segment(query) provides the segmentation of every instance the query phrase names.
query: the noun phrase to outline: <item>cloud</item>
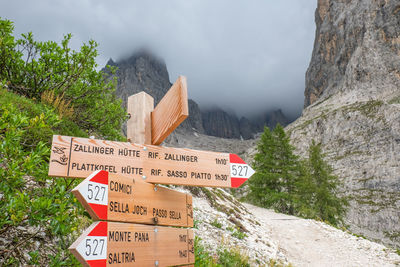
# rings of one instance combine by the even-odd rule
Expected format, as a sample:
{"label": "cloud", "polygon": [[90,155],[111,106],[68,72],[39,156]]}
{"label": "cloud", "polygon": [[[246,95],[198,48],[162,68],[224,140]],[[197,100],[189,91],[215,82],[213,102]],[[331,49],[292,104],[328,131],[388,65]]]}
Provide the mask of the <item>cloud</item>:
{"label": "cloud", "polygon": [[94,39],[100,44],[98,62],[101,68],[110,57],[117,60],[143,47],[148,47],[158,55],[164,58],[168,68],[172,82],[180,75],[187,75],[189,96],[203,107],[215,105],[235,111],[239,115],[247,115],[274,108],[280,108],[292,115],[300,113],[303,105],[304,81],[305,73],[311,57],[315,29],[314,20],[314,12],[318,1],[302,0],[277,1],[267,0],[238,1],[220,0],[215,1],[207,0],[132,1],[78,0],[39,0],[33,1],[13,0],[0,3],[0,17],[15,21],[15,32],[19,34],[30,31],[40,40],[61,40],[64,33],[73,33],[72,45],[76,50],[82,42]]}

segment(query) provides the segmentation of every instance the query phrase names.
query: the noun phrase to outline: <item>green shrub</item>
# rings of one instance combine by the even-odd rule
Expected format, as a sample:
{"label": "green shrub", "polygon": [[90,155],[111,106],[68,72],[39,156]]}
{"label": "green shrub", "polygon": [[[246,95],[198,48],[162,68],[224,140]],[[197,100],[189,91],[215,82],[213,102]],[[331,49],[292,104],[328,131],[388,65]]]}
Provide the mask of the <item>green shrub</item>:
{"label": "green shrub", "polygon": [[221,229],[222,228],[222,224],[219,222],[217,218],[209,224],[211,224],[211,225],[217,228]]}
{"label": "green shrub", "polygon": [[211,253],[200,243],[201,239],[195,236],[195,266],[202,267],[245,267],[250,266],[250,261],[248,257],[243,255],[238,250],[223,248],[219,248],[215,250],[215,255],[211,255]]}
{"label": "green shrub", "polygon": [[241,228],[237,228],[232,232],[232,236],[238,238],[236,239],[242,240],[246,237],[248,236],[243,232],[239,229]]}
{"label": "green shrub", "polygon": [[[76,237],[75,231],[81,227],[81,218],[85,216],[85,211],[69,191],[80,182],[79,181],[57,178],[51,178],[47,176],[50,151],[50,141],[56,127],[65,127],[64,120],[60,120],[58,115],[46,106],[35,104],[32,100],[7,92],[4,88],[0,88],[0,220],[0,235],[7,240],[7,250],[0,250],[0,261],[7,265],[68,265],[76,265],[77,261],[69,253],[67,249]],[[65,134],[76,133],[77,126],[69,128],[72,132],[65,131]],[[22,252],[28,251],[28,257]],[[67,125],[73,125],[69,121]]]}
{"label": "green shrub", "polygon": [[32,33],[24,34],[18,40],[13,37],[13,23],[0,18],[0,235],[7,250],[0,250],[0,261],[2,265],[74,266],[79,265],[75,258],[68,252],[68,247],[77,237],[79,230],[88,226],[88,214],[70,192],[80,181],[71,179],[47,177],[52,135],[59,134],[86,138],[90,134],[102,138],[114,140],[125,140],[120,131],[125,113],[121,106],[121,101],[117,101],[114,94],[115,86],[113,81],[105,82],[104,74],[96,70],[97,44],[93,41],[82,45],[79,51],[74,51],[69,48],[70,34],[66,35],[59,45],[54,41],[40,42],[34,40]]}
{"label": "green shrub", "polygon": [[218,262],[221,266],[238,267],[250,267],[249,259],[247,256],[243,256],[239,251],[233,249],[229,250],[225,248],[226,249],[222,249],[218,250]]}
{"label": "green shrub", "polygon": [[[78,52],[70,49],[69,44],[72,34],[66,34],[60,44],[53,41],[41,42],[34,40],[32,33],[22,34],[21,38],[16,40],[13,35],[13,22],[0,18],[0,80],[4,80],[11,91],[38,101],[42,100],[61,115],[68,115],[82,129],[91,134],[96,134],[105,139],[121,140],[120,129],[126,113],[121,106],[121,101],[116,99],[115,92],[115,79],[105,80],[105,73],[96,70],[97,43],[91,39],[88,44],[83,44]],[[116,69],[110,69],[111,75]]]}

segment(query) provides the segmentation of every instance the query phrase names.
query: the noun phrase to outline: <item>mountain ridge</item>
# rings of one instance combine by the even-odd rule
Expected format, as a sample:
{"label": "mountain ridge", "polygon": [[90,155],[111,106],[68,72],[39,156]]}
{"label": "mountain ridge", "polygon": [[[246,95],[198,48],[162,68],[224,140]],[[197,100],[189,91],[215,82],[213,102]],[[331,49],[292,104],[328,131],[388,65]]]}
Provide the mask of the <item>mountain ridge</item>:
{"label": "mountain ridge", "polygon": [[[244,139],[252,139],[258,132],[262,132],[265,124],[268,127],[273,127],[278,123],[287,126],[288,120],[280,109],[261,114],[255,119],[248,119],[244,117],[238,118],[235,114],[230,114],[218,107],[201,110],[198,104],[193,100],[189,98],[189,116],[176,130],[180,132],[207,134],[213,136],[225,138]],[[110,58],[106,64],[117,68],[115,75],[108,78],[117,77],[117,82],[116,95],[123,100],[124,107],[126,107],[126,103],[128,96],[144,91],[153,97],[156,105],[166,93],[172,84],[169,80],[169,76],[166,64],[162,59],[145,50],[138,50],[129,57],[121,59],[116,62]],[[103,72],[110,73],[107,68],[103,68]],[[126,126],[124,126],[124,133],[126,133]]]}

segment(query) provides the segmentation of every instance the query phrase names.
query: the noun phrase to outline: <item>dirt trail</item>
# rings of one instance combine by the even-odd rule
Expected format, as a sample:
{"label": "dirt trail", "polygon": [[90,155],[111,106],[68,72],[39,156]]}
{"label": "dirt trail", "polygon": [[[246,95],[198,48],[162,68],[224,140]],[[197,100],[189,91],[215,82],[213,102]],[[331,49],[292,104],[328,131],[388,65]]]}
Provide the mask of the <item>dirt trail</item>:
{"label": "dirt trail", "polygon": [[245,204],[249,211],[255,215],[260,223],[271,233],[272,240],[278,245],[280,250],[287,258],[287,260],[295,266],[380,266],[400,266],[400,256],[393,251],[388,249],[384,246],[350,234],[337,229],[323,223],[312,220],[303,219],[278,213],[251,205]]}

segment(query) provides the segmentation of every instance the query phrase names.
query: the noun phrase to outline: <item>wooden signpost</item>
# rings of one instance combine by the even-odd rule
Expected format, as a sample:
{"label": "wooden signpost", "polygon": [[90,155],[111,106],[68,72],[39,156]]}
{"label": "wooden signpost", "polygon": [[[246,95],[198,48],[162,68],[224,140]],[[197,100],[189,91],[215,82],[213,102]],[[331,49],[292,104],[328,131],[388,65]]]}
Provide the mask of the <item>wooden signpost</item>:
{"label": "wooden signpost", "polygon": [[72,192],[86,209],[94,220],[103,220],[123,222],[130,222],[150,224],[189,227],[193,227],[192,195],[179,192],[166,188],[124,177],[110,174],[105,171],[96,171],[87,178],[75,188]]}
{"label": "wooden signpost", "polygon": [[81,263],[86,266],[138,266],[142,267],[151,266],[166,266],[190,264],[194,262],[194,238],[193,231],[189,229],[162,227],[127,223],[105,222],[95,222],[70,246],[70,250]]}
{"label": "wooden signpost", "polygon": [[48,176],[80,178],[87,178],[72,191],[94,220],[106,220],[94,223],[71,245],[70,250],[84,266],[159,266],[186,265],[194,263],[194,235],[192,229],[152,226],[148,224],[184,227],[193,227],[192,196],[153,184],[167,184],[216,187],[239,187],[254,173],[253,169],[235,154],[199,151],[190,149],[170,148],[158,146],[188,115],[188,106],[186,77],[180,76],[155,109],[154,100],[144,92],[128,97],[128,111],[130,117],[127,123],[127,135],[129,142],[121,142],[55,135],[53,137]]}
{"label": "wooden signpost", "polygon": [[234,154],[202,151],[186,149],[134,144],[126,142],[120,142],[54,135],[53,139],[49,173],[50,176],[85,178],[95,170],[105,170],[113,174],[140,179],[151,183],[215,187],[239,187],[254,173],[253,169],[238,156]]}

